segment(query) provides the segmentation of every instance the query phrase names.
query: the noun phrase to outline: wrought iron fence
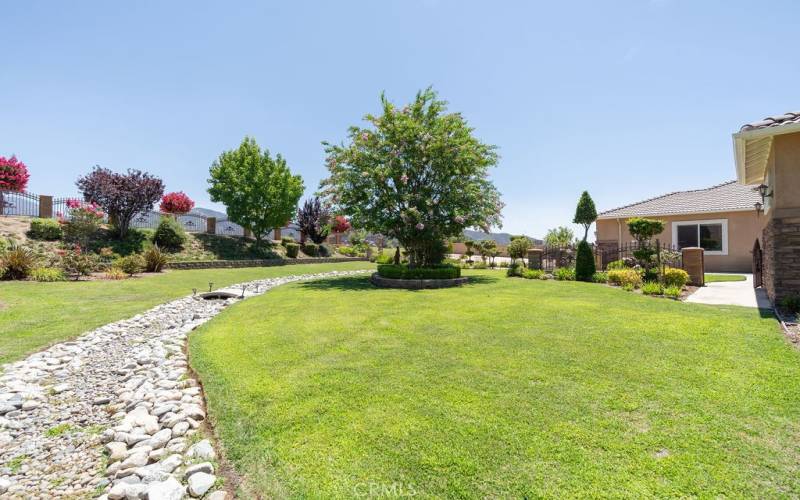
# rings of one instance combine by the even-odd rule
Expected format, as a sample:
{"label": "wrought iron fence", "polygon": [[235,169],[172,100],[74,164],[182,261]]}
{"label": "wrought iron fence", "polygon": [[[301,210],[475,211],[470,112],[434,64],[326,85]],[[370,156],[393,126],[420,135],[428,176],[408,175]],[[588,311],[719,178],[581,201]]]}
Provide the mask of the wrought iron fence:
{"label": "wrought iron fence", "polygon": [[[622,260],[628,265],[632,266],[639,263],[635,254],[640,248],[637,242],[632,242],[613,247],[595,248],[595,253],[597,257],[598,267],[605,270],[611,262]],[[656,261],[652,263],[668,267],[682,268],[682,252],[676,245],[666,244],[657,240],[650,245],[654,250],[658,248],[658,252],[655,257]]]}
{"label": "wrought iron fence", "polygon": [[26,216],[37,217],[39,214],[39,196],[32,193],[0,190],[0,215],[13,216]]}
{"label": "wrought iron fence", "polygon": [[542,269],[546,271],[551,272],[557,268],[568,267],[573,267],[577,250],[575,245],[562,245],[554,246],[546,245],[542,247]]}
{"label": "wrought iron fence", "polygon": [[217,235],[238,236],[244,236],[244,228],[240,225],[226,219],[224,220],[218,220],[216,224],[215,232]]}

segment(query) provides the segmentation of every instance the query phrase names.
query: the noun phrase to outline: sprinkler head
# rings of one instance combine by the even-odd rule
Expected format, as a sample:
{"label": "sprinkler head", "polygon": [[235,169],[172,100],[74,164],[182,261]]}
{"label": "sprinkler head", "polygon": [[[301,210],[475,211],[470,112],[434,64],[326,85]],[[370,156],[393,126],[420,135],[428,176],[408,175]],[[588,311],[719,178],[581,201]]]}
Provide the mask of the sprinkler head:
{"label": "sprinkler head", "polygon": [[213,282],[209,282],[209,292],[211,292],[213,288],[214,283]]}
{"label": "sprinkler head", "polygon": [[191,295],[196,296],[197,294],[197,288],[192,288],[193,294]]}

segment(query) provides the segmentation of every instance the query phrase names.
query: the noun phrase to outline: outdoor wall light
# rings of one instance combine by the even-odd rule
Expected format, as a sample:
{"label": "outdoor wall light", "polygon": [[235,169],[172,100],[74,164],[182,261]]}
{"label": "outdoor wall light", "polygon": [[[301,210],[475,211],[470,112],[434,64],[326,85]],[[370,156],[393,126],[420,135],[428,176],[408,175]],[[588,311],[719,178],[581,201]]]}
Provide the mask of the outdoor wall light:
{"label": "outdoor wall light", "polygon": [[754,206],[758,217],[763,211],[763,204],[760,202],[755,202]]}
{"label": "outdoor wall light", "polygon": [[764,203],[767,197],[772,197],[774,192],[770,191],[769,192],[769,187],[765,184],[762,183],[753,189],[758,192],[761,197],[762,201],[762,207]]}

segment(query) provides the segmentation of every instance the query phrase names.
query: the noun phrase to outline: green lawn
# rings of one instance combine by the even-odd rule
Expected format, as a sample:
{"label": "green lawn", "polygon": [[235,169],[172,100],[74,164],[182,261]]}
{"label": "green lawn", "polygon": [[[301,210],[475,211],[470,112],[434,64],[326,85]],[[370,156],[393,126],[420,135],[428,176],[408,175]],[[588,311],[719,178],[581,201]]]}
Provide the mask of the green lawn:
{"label": "green lawn", "polygon": [[21,282],[0,282],[0,363],[12,361],[57,341],[65,340],[104,324],[132,316],[158,304],[192,293],[192,288],[207,289],[209,282],[213,282],[215,288],[250,280],[276,276],[373,267],[370,263],[318,264],[255,268],[173,271],[155,276],[142,277],[121,281],[63,282],[53,283]]}
{"label": "green lawn", "polygon": [[508,279],[495,272],[467,272],[478,280],[463,288],[414,292],[373,289],[365,277],[286,285],[227,310],[189,337],[191,362],[203,380],[212,419],[230,460],[244,478],[243,497],[350,497],[405,492],[421,497],[512,498],[547,496],[686,497],[790,497],[800,493],[800,354],[785,341],[775,321],[754,309],[697,305],[646,297],[599,285],[585,283]]}
{"label": "green lawn", "polygon": [[713,274],[705,273],[705,283],[716,282],[728,282],[745,281],[746,277],[742,275],[730,274]]}

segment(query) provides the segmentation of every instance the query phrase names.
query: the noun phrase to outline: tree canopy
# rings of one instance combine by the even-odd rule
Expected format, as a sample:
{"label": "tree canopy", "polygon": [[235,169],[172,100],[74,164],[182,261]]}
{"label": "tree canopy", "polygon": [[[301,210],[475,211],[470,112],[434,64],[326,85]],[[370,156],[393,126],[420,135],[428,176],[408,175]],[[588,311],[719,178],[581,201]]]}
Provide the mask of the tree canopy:
{"label": "tree canopy", "polygon": [[238,149],[223,152],[210,168],[209,193],[213,202],[221,202],[226,206],[229,219],[251,231],[259,244],[266,233],[277,227],[281,227],[293,217],[299,200],[304,190],[302,178],[298,175],[293,175],[283,157],[279,153],[274,159],[267,150],[262,150],[253,138],[245,137]]}
{"label": "tree canopy", "polygon": [[330,212],[317,196],[305,201],[302,207],[298,209],[296,221],[301,231],[301,237],[304,243],[305,237],[310,238],[314,244],[319,244],[323,243],[330,232],[331,228],[331,217]]}
{"label": "tree canopy", "polygon": [[431,88],[418,93],[412,103],[399,109],[385,97],[381,95],[382,115],[366,115],[367,127],[350,126],[347,142],[337,145],[325,143],[330,176],[321,183],[321,191],[337,212],[349,216],[353,225],[398,240],[408,253],[411,265],[427,265],[439,263],[444,256],[443,243],[447,238],[461,235],[466,227],[476,227],[488,232],[491,226],[500,226],[502,204],[499,193],[488,176],[489,169],[497,164],[498,157],[493,146],[485,144],[473,136],[473,130],[459,113],[447,113],[446,105]]}
{"label": "tree canopy", "polygon": [[582,241],[586,241],[588,235],[588,231],[592,223],[594,223],[597,218],[597,214],[594,202],[587,191],[584,191],[579,199],[573,223],[584,225],[585,233]]}
{"label": "tree canopy", "polygon": [[572,244],[575,240],[574,232],[570,228],[563,226],[556,227],[558,228],[549,229],[544,239],[546,245],[551,246],[564,246]]}

